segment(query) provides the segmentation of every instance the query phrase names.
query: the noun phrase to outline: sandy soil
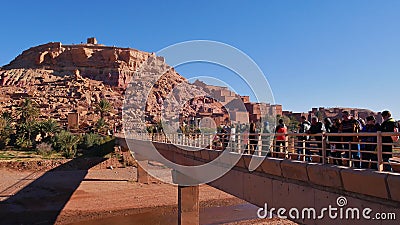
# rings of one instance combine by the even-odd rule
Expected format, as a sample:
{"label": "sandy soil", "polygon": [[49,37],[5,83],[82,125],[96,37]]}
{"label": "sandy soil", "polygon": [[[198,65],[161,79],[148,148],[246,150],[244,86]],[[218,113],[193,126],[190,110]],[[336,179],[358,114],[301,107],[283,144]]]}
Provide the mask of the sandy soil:
{"label": "sandy soil", "polygon": [[[95,221],[103,218],[134,215],[153,215],[156,208],[158,214],[176,215],[177,207],[177,186],[162,183],[140,184],[136,182],[136,168],[132,167],[110,169],[95,167],[87,170],[65,169],[55,169],[46,171],[18,170],[6,168],[0,168],[0,224],[68,224],[73,223],[77,224],[81,221]],[[201,185],[200,190],[200,204],[201,208],[225,206],[243,204],[244,201],[206,185]],[[265,220],[254,220],[246,222],[232,224],[267,224]],[[286,224],[281,222],[271,224]]]}

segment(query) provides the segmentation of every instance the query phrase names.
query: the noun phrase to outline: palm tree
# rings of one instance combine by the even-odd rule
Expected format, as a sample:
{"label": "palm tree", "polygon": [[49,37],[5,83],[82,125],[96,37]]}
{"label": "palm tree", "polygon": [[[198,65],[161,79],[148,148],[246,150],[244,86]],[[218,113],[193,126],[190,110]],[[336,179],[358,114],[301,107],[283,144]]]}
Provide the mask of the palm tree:
{"label": "palm tree", "polygon": [[36,102],[32,101],[30,98],[26,98],[20,105],[17,109],[18,113],[20,117],[20,122],[23,123],[29,122],[35,120],[39,115],[39,110]]}
{"label": "palm tree", "polygon": [[96,123],[95,126],[96,131],[99,133],[103,133],[107,130],[108,126],[108,125],[102,116]]}
{"label": "palm tree", "polygon": [[55,140],[53,144],[56,149],[62,152],[65,157],[69,158],[73,158],[75,155],[77,150],[77,146],[80,140],[81,139],[77,136],[67,131],[62,131],[57,135],[55,136]]}
{"label": "palm tree", "polygon": [[7,146],[11,139],[10,135],[11,136],[13,132],[13,129],[11,115],[10,113],[4,112],[0,118],[0,146],[3,147]]}
{"label": "palm tree", "polygon": [[97,105],[96,106],[97,111],[100,112],[100,117],[103,118],[105,114],[111,111],[111,107],[112,108],[110,103],[105,99],[101,99]]}
{"label": "palm tree", "polygon": [[40,133],[43,138],[49,138],[53,136],[58,132],[59,132],[60,128],[57,122],[53,119],[48,119],[43,121],[42,120],[39,124],[39,127]]}
{"label": "palm tree", "polygon": [[[39,115],[39,110],[36,102],[31,100],[30,98],[26,98],[21,103],[17,109],[18,114],[19,118],[18,124],[16,126],[16,145],[22,148],[30,148],[35,142],[35,138],[38,133],[39,129],[38,128],[38,124],[36,120]],[[6,118],[11,118],[10,115],[2,115]]]}

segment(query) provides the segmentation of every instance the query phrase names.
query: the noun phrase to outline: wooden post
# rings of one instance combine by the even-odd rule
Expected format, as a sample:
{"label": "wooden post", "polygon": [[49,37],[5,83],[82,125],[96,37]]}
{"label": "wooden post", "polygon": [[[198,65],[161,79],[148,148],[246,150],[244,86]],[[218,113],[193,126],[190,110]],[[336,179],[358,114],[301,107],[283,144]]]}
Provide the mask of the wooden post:
{"label": "wooden post", "polygon": [[285,142],[284,147],[283,145],[284,150],[283,148],[284,152],[284,158],[287,158],[288,151],[289,139],[289,138],[287,134],[284,134]]}
{"label": "wooden post", "polygon": [[241,135],[238,135],[237,138],[237,153],[241,153]]}
{"label": "wooden post", "polygon": [[323,132],[322,137],[322,141],[321,139],[322,143],[322,164],[326,164],[326,156],[327,158],[326,151],[326,137]]}
{"label": "wooden post", "polygon": [[211,133],[209,136],[209,149],[212,149],[213,141],[213,136]]}
{"label": "wooden post", "polygon": [[350,140],[349,143],[349,150],[348,148],[349,152],[348,160],[349,160],[348,166],[351,167],[352,167],[352,162],[351,157],[352,159],[352,152],[351,147],[352,145]]}
{"label": "wooden post", "polygon": [[257,147],[258,151],[257,155],[260,156],[262,155],[262,145],[261,134],[258,134],[258,138]]}
{"label": "wooden post", "polygon": [[383,157],[382,152],[383,154],[382,149],[382,135],[381,131],[378,131],[377,134],[377,157],[378,161],[377,163],[378,171],[383,171]]}

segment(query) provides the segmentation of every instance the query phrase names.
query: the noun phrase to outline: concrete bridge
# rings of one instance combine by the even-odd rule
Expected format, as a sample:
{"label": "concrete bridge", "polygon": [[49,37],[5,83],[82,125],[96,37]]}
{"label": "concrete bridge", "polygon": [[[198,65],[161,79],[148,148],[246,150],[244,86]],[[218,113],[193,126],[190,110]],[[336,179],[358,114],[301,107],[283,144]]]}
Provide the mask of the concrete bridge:
{"label": "concrete bridge", "polygon": [[[378,155],[378,171],[370,169],[359,169],[329,164],[329,160],[326,154],[326,143],[321,145],[322,155],[313,158],[324,158],[318,162],[305,162],[303,157],[295,157],[304,161],[290,159],[288,143],[282,148],[282,152],[276,152],[269,157],[262,157],[262,140],[258,144],[259,153],[250,154],[238,154],[241,150],[229,143],[224,150],[213,150],[211,138],[194,138],[186,141],[175,137],[151,137],[146,136],[126,138],[117,136],[116,142],[124,149],[130,149],[139,162],[138,175],[139,182],[149,182],[146,167],[148,160],[161,162],[172,169],[173,182],[179,184],[185,183],[187,185],[178,185],[179,207],[179,218],[180,224],[199,224],[198,187],[195,174],[191,174],[189,170],[181,169],[173,164],[191,167],[201,166],[214,161],[222,168],[228,168],[230,163],[235,162],[231,169],[221,176],[207,184],[260,207],[257,215],[268,218],[271,214],[303,224],[397,224],[400,216],[400,174],[392,172],[382,172],[382,141],[378,137]],[[240,142],[240,137],[236,137],[234,143]],[[224,153],[226,159],[220,159]],[[254,160],[258,166],[254,169]],[[277,147],[272,144],[269,148]],[[152,153],[151,148],[157,149]],[[189,184],[193,178],[193,185]],[[381,136],[386,134],[377,133]],[[290,138],[285,141],[289,142]]]}

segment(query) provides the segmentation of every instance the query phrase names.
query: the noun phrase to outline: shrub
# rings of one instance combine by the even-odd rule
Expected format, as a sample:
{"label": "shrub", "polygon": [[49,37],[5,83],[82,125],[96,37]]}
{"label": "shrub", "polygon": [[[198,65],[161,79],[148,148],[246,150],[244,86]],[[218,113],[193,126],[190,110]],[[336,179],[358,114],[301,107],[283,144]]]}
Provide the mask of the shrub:
{"label": "shrub", "polygon": [[80,147],[84,149],[88,149],[94,146],[97,146],[102,144],[103,143],[103,139],[102,138],[99,134],[91,133],[86,133],[82,138],[82,140],[80,144]]}
{"label": "shrub", "polygon": [[62,131],[53,137],[53,146],[56,151],[58,151],[62,152],[65,157],[68,158],[73,158],[75,155],[77,150],[77,146],[80,140],[79,136],[74,135],[71,133],[67,131]]}
{"label": "shrub", "polygon": [[16,143],[15,141],[16,146],[22,149],[27,149],[31,148],[33,144],[31,140],[28,138],[24,136],[26,135],[22,135],[18,137],[17,136]]}
{"label": "shrub", "polygon": [[3,148],[8,145],[11,140],[10,136],[13,134],[13,128],[11,116],[9,113],[3,113],[1,117],[0,118],[0,147]]}
{"label": "shrub", "polygon": [[37,154],[44,156],[48,156],[51,155],[51,154],[53,150],[52,146],[49,144],[44,142],[42,143],[41,143],[36,146],[36,150]]}
{"label": "shrub", "polygon": [[96,123],[95,126],[95,130],[100,133],[105,133],[107,131],[108,127],[108,125],[104,118],[100,118]]}

